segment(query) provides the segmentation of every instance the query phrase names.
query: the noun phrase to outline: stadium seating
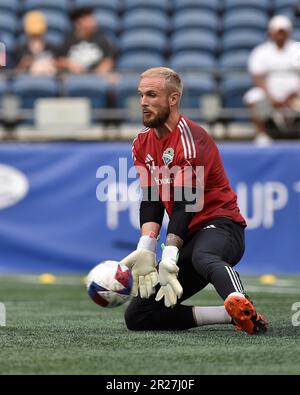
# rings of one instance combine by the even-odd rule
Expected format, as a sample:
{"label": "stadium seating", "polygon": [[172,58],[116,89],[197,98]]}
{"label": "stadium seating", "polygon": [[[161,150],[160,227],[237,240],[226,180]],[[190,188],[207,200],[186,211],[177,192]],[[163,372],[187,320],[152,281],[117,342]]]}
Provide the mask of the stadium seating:
{"label": "stadium seating", "polygon": [[214,69],[216,66],[216,62],[215,57],[207,53],[202,53],[198,51],[183,51],[172,55],[169,60],[170,67],[180,72],[185,72],[191,71],[198,72],[204,70],[206,71]]}
{"label": "stadium seating", "polygon": [[282,12],[291,11],[292,11],[295,6],[299,5],[299,1],[297,0],[274,0],[274,13],[277,14],[281,14]]}
{"label": "stadium seating", "polygon": [[96,10],[94,13],[95,17],[100,28],[100,29],[109,34],[113,34],[114,35],[118,34],[118,33],[120,29],[120,21],[118,15],[112,11],[108,10]]}
{"label": "stadium seating", "polygon": [[296,29],[294,29],[292,37],[293,37],[293,39],[300,42],[300,27]]}
{"label": "stadium seating", "polygon": [[182,77],[184,87],[183,94],[181,101],[182,108],[187,108],[195,109],[200,108],[202,96],[209,93],[215,93],[217,89],[217,86],[215,81],[210,74],[192,74],[183,74]]}
{"label": "stadium seating", "polygon": [[2,97],[5,92],[6,92],[8,88],[8,84],[6,80],[3,76],[0,75],[0,98]]}
{"label": "stadium seating", "polygon": [[170,24],[168,16],[160,10],[138,9],[136,10],[132,10],[127,12],[123,15],[122,28],[127,31],[131,29],[146,28],[157,30],[164,32],[168,32],[170,28]]}
{"label": "stadium seating", "polygon": [[26,12],[37,9],[43,11],[54,11],[63,13],[67,13],[69,10],[70,6],[70,2],[67,0],[24,0],[23,3],[23,12]]}
{"label": "stadium seating", "polygon": [[[184,75],[185,94],[182,100],[183,107],[198,108],[203,94],[221,92],[225,107],[244,107],[242,96],[252,84],[247,72],[247,67],[250,51],[255,47],[267,39],[266,31],[271,15],[284,14],[293,19],[294,27],[293,37],[300,42],[300,24],[293,13],[297,0],[129,0],[0,0],[0,41],[5,43],[7,51],[7,67],[13,67],[13,53],[16,45],[24,42],[22,16],[29,10],[38,9],[44,12],[48,23],[47,41],[57,46],[61,44],[64,36],[72,27],[67,13],[75,7],[89,7],[93,8],[99,26],[118,48],[118,56],[115,69],[124,76],[116,86],[117,107],[125,108],[128,98],[135,97],[139,73],[148,68],[168,65]],[[51,78],[21,76],[16,78],[12,85],[14,92],[21,94],[23,108],[33,108],[33,103],[36,97],[52,97],[64,93],[68,96],[88,96],[94,109],[106,107],[107,103],[107,95],[112,88],[100,76],[82,76],[68,76],[63,84],[64,92],[60,91],[56,80]],[[0,83],[0,94],[7,85],[2,79]]]}
{"label": "stadium seating", "polygon": [[116,67],[117,71],[122,73],[127,72],[141,72],[151,67],[159,67],[165,65],[165,58],[160,55],[147,52],[148,51],[141,52],[137,52],[131,53],[120,56]]}
{"label": "stadium seating", "polygon": [[19,21],[15,15],[8,11],[1,11],[0,14],[0,33],[4,33],[15,34],[19,28],[20,23],[19,22]]}
{"label": "stadium seating", "polygon": [[21,98],[21,104],[24,109],[33,109],[36,98],[47,97],[56,97],[59,92],[58,85],[56,79],[50,77],[34,76],[24,74],[24,75],[17,77],[12,83],[12,91],[16,94]]}
{"label": "stadium seating", "polygon": [[140,8],[157,9],[166,12],[168,12],[170,8],[170,4],[168,0],[153,0],[149,1],[141,0],[122,0],[122,5],[123,11],[127,11]]}
{"label": "stadium seating", "polygon": [[100,11],[105,10],[117,13],[119,12],[120,4],[119,0],[74,0],[74,4],[75,8],[86,7],[92,8],[96,11]]}
{"label": "stadium seating", "polygon": [[123,74],[122,78],[118,84],[117,84],[115,89],[116,101],[117,107],[123,109],[128,108],[128,100],[131,98],[137,98],[137,89],[139,81],[139,74]]}
{"label": "stadium seating", "polygon": [[223,3],[223,7],[225,11],[226,12],[230,12],[237,9],[244,9],[242,8],[261,10],[265,12],[269,12],[271,9],[272,4],[270,0],[253,0],[249,1],[241,0],[224,0]]}
{"label": "stadium seating", "polygon": [[70,30],[71,28],[71,24],[69,19],[68,16],[60,12],[54,11],[43,10],[47,23],[48,29],[49,32],[53,32],[64,33]]}
{"label": "stadium seating", "polygon": [[212,11],[216,13],[218,12],[221,6],[221,2],[218,0],[173,0],[173,9],[175,13],[180,11],[181,10],[186,10],[190,9],[197,10],[195,9],[202,10],[208,10]]}
{"label": "stadium seating", "polygon": [[192,50],[206,52],[214,54],[216,53],[219,47],[219,42],[218,38],[215,33],[202,29],[189,29],[177,31],[173,34],[170,40],[170,47],[173,53],[179,52],[181,51]]}
{"label": "stadium seating", "polygon": [[46,37],[45,38],[46,42],[56,47],[62,46],[61,45],[62,43],[64,38],[64,34],[59,32],[54,31],[50,31],[46,33]]}
{"label": "stadium seating", "polygon": [[20,2],[17,0],[0,0],[0,13],[5,12],[9,12],[14,15],[15,15],[19,12],[20,6]]}
{"label": "stadium seating", "polygon": [[223,53],[219,61],[219,65],[221,69],[226,70],[238,69],[241,70],[247,70],[247,66],[250,53],[250,51],[244,50],[239,50],[241,51],[232,52],[228,53],[228,52]]}
{"label": "stadium seating", "polygon": [[158,31],[154,31],[151,29],[134,29],[136,30],[125,31],[120,37],[119,49],[122,54],[135,51],[149,51],[150,53],[154,53],[163,54],[167,47],[167,41],[166,36],[162,33]]}
{"label": "stadium seating", "polygon": [[261,31],[257,31],[249,29],[240,29],[227,32],[223,35],[222,46],[224,52],[227,52],[239,50],[249,50],[260,44],[266,40],[266,34]]}
{"label": "stadium seating", "polygon": [[250,76],[246,74],[229,74],[231,75],[226,75],[223,79],[221,86],[222,91],[223,95],[223,103],[225,107],[230,108],[240,108],[244,107],[243,97],[247,90],[253,86],[253,82]]}
{"label": "stadium seating", "polygon": [[71,75],[66,77],[64,81],[64,92],[66,96],[73,97],[87,97],[90,101],[92,108],[97,109],[101,108],[105,108],[107,104],[107,98],[108,84],[106,80],[96,75]]}
{"label": "stadium seating", "polygon": [[[64,33],[63,33],[56,31],[48,31],[45,36],[45,41],[50,44],[56,47],[59,47],[63,41],[64,37]],[[26,41],[26,35],[23,33],[17,37],[17,45],[23,45]]]}
{"label": "stadium seating", "polygon": [[225,13],[223,23],[223,27],[225,31],[236,29],[246,28],[260,30],[264,33],[266,31],[269,19],[268,14],[258,10],[248,9],[244,9],[240,10],[235,10],[231,12]]}
{"label": "stadium seating", "polygon": [[218,16],[213,12],[210,11],[188,10],[187,11],[183,10],[183,11],[176,13],[172,19],[172,28],[175,32],[181,29],[194,28],[203,28],[215,32],[219,31],[220,24]]}

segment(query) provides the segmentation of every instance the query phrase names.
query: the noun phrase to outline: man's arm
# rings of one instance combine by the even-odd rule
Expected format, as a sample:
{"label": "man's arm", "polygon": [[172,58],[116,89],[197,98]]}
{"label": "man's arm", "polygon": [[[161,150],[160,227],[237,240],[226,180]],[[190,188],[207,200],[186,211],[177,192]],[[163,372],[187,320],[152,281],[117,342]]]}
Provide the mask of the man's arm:
{"label": "man's arm", "polygon": [[266,81],[264,75],[253,75],[253,78],[256,86],[262,89],[266,94],[268,98],[271,102],[273,107],[281,107],[283,104],[283,102],[277,100],[272,96],[267,87]]}
{"label": "man's arm", "polygon": [[[179,251],[183,245],[188,233],[188,228],[194,214],[187,209],[189,204],[194,204],[196,199],[192,202],[185,199],[185,196],[190,196],[191,188],[187,186],[188,190],[183,187],[178,187],[181,191],[182,201],[174,201],[172,214],[169,223],[167,232],[166,245],[163,250],[162,257],[159,267],[159,280],[161,287],[155,299],[158,301],[164,298],[165,307],[171,307],[175,305],[182,294],[183,290],[177,278],[179,270],[177,263]],[[176,186],[174,189],[174,195],[176,196]],[[191,189],[195,192],[195,187]]]}
{"label": "man's arm", "polygon": [[84,69],[82,65],[78,63],[67,57],[61,57],[56,60],[56,64],[57,68],[76,74],[80,74],[84,72]]}
{"label": "man's arm", "polygon": [[21,58],[16,67],[17,70],[20,71],[28,71],[31,66],[33,63],[33,57],[28,54],[26,54]]}
{"label": "man's arm", "polygon": [[280,101],[274,98],[269,91],[266,84],[265,77],[261,75],[255,75],[253,76],[256,86],[257,86],[264,90],[264,91],[271,102],[273,107],[277,108],[280,107],[287,107],[291,105],[293,100],[298,97],[299,93],[297,90],[296,90],[289,95],[285,100]]}
{"label": "man's arm", "polygon": [[95,40],[103,52],[103,57],[98,64],[94,67],[94,71],[98,74],[105,74],[111,72],[113,69],[117,52],[114,43],[105,34],[101,32],[101,33],[98,32],[97,36],[96,34]]}
{"label": "man's arm", "polygon": [[268,98],[271,102],[274,108],[275,107],[279,107],[283,104],[282,103],[274,98],[271,94],[267,87],[266,81],[264,75],[253,75],[253,78],[256,86],[262,89],[266,94]]}
{"label": "man's arm", "polygon": [[156,238],[159,234],[163,219],[165,209],[163,204],[161,200],[156,186],[152,187],[151,186],[142,187],[142,199],[140,207],[140,220],[141,234],[146,235],[151,232],[155,232]]}
{"label": "man's arm", "polygon": [[[179,186],[174,188],[174,196],[181,196],[181,200],[174,201],[172,214],[168,226],[167,233],[166,246],[176,246],[179,250],[182,246],[188,234],[188,228],[191,221],[195,213],[188,210],[188,206],[195,205],[196,201],[196,187],[183,187]],[[193,200],[187,200],[186,197],[190,197],[193,196]]]}
{"label": "man's arm", "polygon": [[153,233],[155,236],[156,237],[158,236],[160,231],[161,225],[155,222],[148,222],[144,224],[143,224],[141,228],[141,236],[150,235],[148,234]]}
{"label": "man's arm", "polygon": [[158,282],[158,276],[156,268],[156,253],[157,237],[159,233],[164,213],[164,207],[160,199],[156,189],[151,187],[149,181],[149,170],[145,167],[144,160],[139,156],[139,152],[133,144],[133,159],[139,173],[143,196],[140,208],[140,220],[141,236],[137,246],[136,250],[122,260],[122,262],[132,269],[132,273],[134,282],[132,293],[135,297],[139,293],[142,298],[149,298],[155,291],[155,287]]}
{"label": "man's arm", "polygon": [[98,74],[103,74],[108,73],[112,71],[114,64],[114,60],[111,58],[109,57],[105,57],[100,63],[100,64],[96,66],[95,71]]}
{"label": "man's arm", "polygon": [[260,45],[253,50],[250,55],[248,62],[248,70],[253,79],[255,86],[260,88],[263,90],[270,101],[273,107],[281,107],[282,103],[274,98],[267,87],[266,80],[266,76],[270,70],[266,66],[266,53],[263,47]]}
{"label": "man's arm", "polygon": [[181,248],[184,242],[182,238],[175,234],[170,233],[167,235],[166,242],[166,246],[173,246],[179,249]]}

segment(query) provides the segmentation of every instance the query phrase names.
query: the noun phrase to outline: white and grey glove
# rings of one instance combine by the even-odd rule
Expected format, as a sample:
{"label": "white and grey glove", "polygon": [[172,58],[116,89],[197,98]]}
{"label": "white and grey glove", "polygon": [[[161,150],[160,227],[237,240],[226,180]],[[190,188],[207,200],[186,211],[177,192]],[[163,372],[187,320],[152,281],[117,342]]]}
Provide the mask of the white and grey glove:
{"label": "white and grey glove", "polygon": [[164,303],[166,307],[172,307],[176,304],[178,299],[182,296],[183,290],[177,278],[179,269],[177,265],[178,255],[178,248],[174,246],[166,246],[163,250],[161,263],[160,261],[159,266],[159,272],[158,279],[161,286],[156,296],[156,301],[160,301],[164,297]]}
{"label": "white and grey glove", "polygon": [[137,296],[139,291],[141,298],[148,298],[155,293],[155,287],[158,282],[158,276],[156,268],[157,264],[156,257],[156,250],[157,240],[154,235],[150,234],[149,236],[141,236],[138,244],[137,249],[130,254],[120,262],[124,264],[132,270],[133,282],[133,286],[131,294],[134,296]]}

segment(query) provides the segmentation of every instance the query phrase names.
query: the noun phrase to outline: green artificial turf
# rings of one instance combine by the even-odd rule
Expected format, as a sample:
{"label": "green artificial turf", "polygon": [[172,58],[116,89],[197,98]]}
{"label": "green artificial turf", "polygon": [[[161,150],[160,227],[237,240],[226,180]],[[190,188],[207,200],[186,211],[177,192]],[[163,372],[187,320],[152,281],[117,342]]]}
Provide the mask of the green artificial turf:
{"label": "green artificial turf", "polygon": [[[243,278],[246,288],[259,310],[266,314],[270,323],[270,331],[264,336],[252,336],[234,331],[231,325],[208,326],[181,332],[131,332],[127,330],[123,318],[125,306],[112,309],[105,309],[97,306],[89,299],[79,276],[60,276],[55,284],[39,284],[37,276],[1,276],[0,281],[0,302],[5,303],[7,314],[7,327],[0,327],[0,374],[107,374],[111,375],[134,374],[275,374],[300,374],[300,326],[292,326],[292,305],[296,302],[300,302],[300,277],[280,278],[277,284],[263,285],[254,277]],[[219,305],[223,303],[212,288],[201,292],[185,303],[203,305]]]}

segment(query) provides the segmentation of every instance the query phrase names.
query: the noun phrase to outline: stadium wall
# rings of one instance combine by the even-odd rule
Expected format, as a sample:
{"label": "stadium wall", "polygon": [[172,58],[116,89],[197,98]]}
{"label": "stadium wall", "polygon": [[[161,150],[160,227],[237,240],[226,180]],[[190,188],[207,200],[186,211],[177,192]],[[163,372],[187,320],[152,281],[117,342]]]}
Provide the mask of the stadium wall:
{"label": "stadium wall", "polygon": [[[9,143],[0,145],[0,273],[78,272],[86,272],[98,262],[107,259],[118,260],[134,249],[139,236],[138,194],[138,183],[131,159],[131,145],[127,143],[86,143],[16,144]],[[300,235],[300,144],[277,144],[270,148],[257,148],[250,144],[221,145],[220,150],[232,185],[237,192],[240,206],[249,223],[246,233],[246,252],[238,268],[240,272],[251,274],[272,273],[300,273],[299,239]],[[109,194],[111,201],[105,201]]]}

